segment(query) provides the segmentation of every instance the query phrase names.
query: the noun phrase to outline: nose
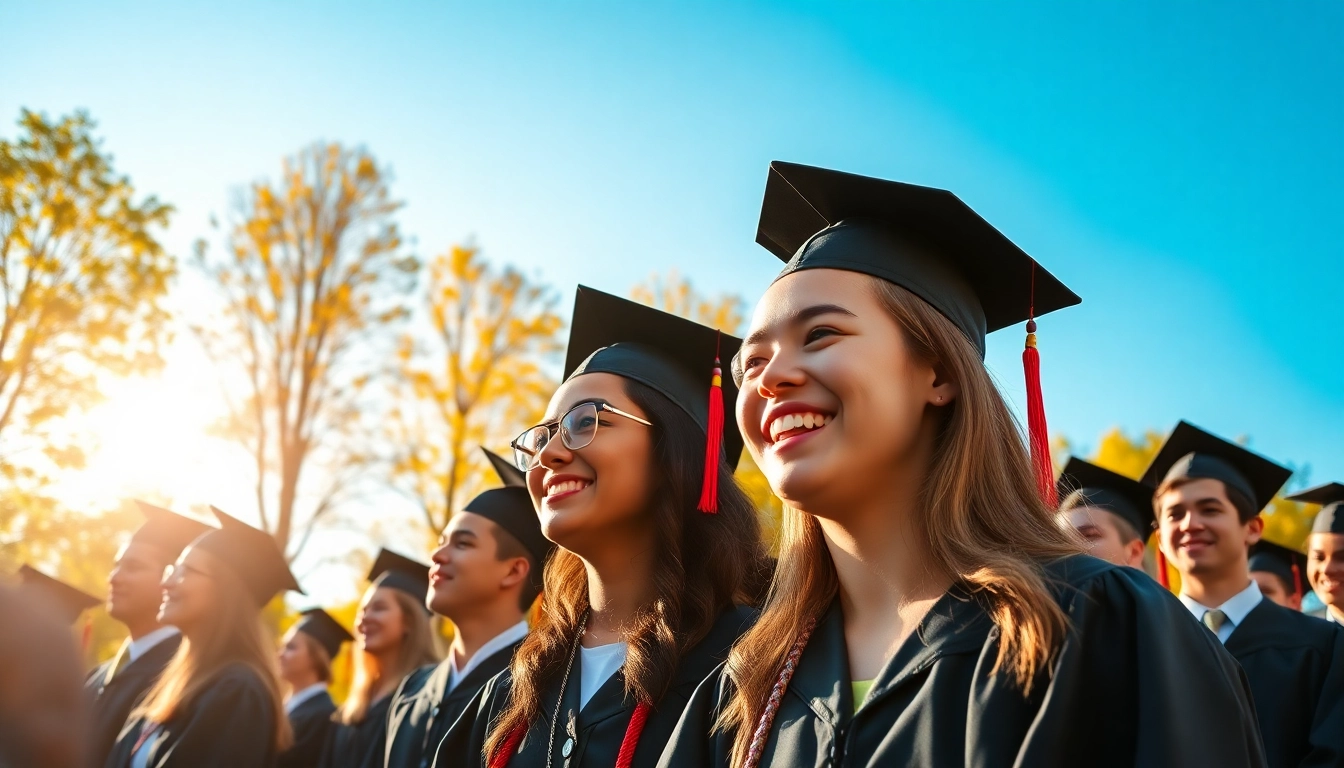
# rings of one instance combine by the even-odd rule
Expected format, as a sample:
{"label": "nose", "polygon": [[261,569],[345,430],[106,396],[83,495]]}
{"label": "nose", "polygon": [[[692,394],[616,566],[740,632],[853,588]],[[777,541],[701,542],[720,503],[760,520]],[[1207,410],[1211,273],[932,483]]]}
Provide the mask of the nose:
{"label": "nose", "polygon": [[800,386],[806,381],[806,375],[798,363],[797,357],[785,349],[776,348],[769,360],[765,362],[756,378],[756,390],[761,397],[772,398],[781,391]]}
{"label": "nose", "polygon": [[573,453],[565,444],[558,430],[555,437],[549,441],[537,455],[537,465],[532,471],[544,467],[554,467],[563,466],[573,461]]}

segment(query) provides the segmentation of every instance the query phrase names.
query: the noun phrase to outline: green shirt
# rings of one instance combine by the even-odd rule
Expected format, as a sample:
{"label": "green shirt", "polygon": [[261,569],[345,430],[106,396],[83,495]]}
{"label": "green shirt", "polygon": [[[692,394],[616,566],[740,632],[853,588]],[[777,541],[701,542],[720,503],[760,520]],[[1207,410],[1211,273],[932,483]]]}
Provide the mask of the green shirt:
{"label": "green shirt", "polygon": [[857,712],[863,702],[866,698],[875,680],[870,679],[865,681],[855,681],[851,683],[852,686],[854,711]]}

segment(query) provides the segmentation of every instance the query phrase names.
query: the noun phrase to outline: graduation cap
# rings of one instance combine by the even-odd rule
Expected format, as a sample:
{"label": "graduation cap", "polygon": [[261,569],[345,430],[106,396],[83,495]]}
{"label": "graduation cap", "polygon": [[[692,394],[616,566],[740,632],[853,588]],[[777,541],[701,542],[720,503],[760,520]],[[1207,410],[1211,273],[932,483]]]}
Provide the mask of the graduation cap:
{"label": "graduation cap", "polygon": [[646,385],[661,393],[688,414],[706,434],[706,463],[699,509],[704,512],[717,512],[717,481],[719,460],[726,461],[730,471],[738,465],[744,442],[734,418],[724,418],[724,413],[732,414],[738,390],[731,377],[723,380],[720,360],[734,358],[742,340],[689,320],[581,285],[577,291],[564,371],[565,380],[588,373],[611,373]]}
{"label": "graduation cap", "polygon": [[1305,555],[1293,549],[1262,539],[1249,548],[1249,572],[1269,572],[1280,579],[1288,590],[1292,590],[1299,598],[1304,596],[1302,574],[1305,569],[1307,559]]}
{"label": "graduation cap", "polygon": [[137,499],[136,504],[145,518],[145,522],[135,531],[131,538],[131,543],[150,545],[164,552],[170,560],[175,559],[185,547],[201,535],[210,530],[211,526],[199,521],[180,515],[169,510]]}
{"label": "graduation cap", "polygon": [[429,566],[386,549],[381,548],[367,577],[374,587],[386,587],[396,589],[412,596],[423,607],[429,588]]}
{"label": "graduation cap", "polygon": [[296,630],[304,633],[315,639],[324,649],[330,657],[335,657],[338,653],[342,644],[353,640],[353,636],[338,622],[325,611],[319,608],[313,608],[301,612],[300,617],[295,625]]}
{"label": "graduation cap", "polygon": [[283,554],[272,536],[268,533],[243,523],[211,505],[211,510],[220,524],[220,528],[208,530],[191,544],[191,548],[209,552],[220,559],[240,578],[259,606],[263,606],[280,592],[290,590],[303,594]]}
{"label": "graduation cap", "polygon": [[1238,491],[1251,501],[1257,512],[1264,509],[1292,474],[1291,470],[1236,444],[1213,435],[1181,420],[1165,442],[1143,476],[1141,481],[1156,488],[1173,479],[1215,479]]}
{"label": "graduation cap", "polygon": [[786,264],[779,277],[804,269],[827,268],[858,272],[886,280],[915,294],[953,323],[971,342],[984,359],[986,334],[1025,321],[1028,334],[1024,354],[1028,396],[1028,434],[1039,493],[1053,507],[1055,490],[1039,376],[1034,317],[1082,302],[1080,298],[950,191],[777,161],[770,164],[756,240]]}
{"label": "graduation cap", "polygon": [[1344,534],[1344,484],[1333,482],[1315,487],[1286,498],[1290,500],[1323,505],[1322,509],[1316,514],[1311,531],[1313,533]]}
{"label": "graduation cap", "polygon": [[[526,485],[526,474],[507,460],[482,447],[483,452],[503,483],[503,487],[486,490],[475,497],[463,507],[463,511],[479,515],[489,520],[517,539],[531,554],[538,565],[543,564],[555,545],[542,534],[539,520]],[[537,567],[530,577],[538,586],[541,582],[541,568]]]}
{"label": "graduation cap", "polygon": [[1133,526],[1145,542],[1154,527],[1155,517],[1152,505],[1152,488],[1142,483],[1075,457],[1070,458],[1057,483],[1057,494],[1063,501],[1061,507],[1086,506],[1100,508],[1118,515]]}
{"label": "graduation cap", "polygon": [[102,603],[100,599],[25,564],[19,568],[18,575],[22,587],[46,604],[50,605],[72,626],[84,611],[93,608]]}

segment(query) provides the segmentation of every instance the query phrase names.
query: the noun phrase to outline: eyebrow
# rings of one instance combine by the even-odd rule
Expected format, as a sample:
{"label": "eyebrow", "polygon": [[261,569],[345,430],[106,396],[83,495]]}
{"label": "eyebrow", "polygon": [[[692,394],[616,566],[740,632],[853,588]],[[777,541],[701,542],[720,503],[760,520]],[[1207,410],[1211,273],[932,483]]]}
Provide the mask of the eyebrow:
{"label": "eyebrow", "polygon": [[[840,314],[850,317],[858,317],[855,313],[841,306],[834,304],[818,304],[803,308],[785,321],[784,325],[796,325],[804,323],[817,317],[829,314]],[[768,329],[763,328],[753,332],[743,341],[743,346],[759,343],[768,336]]]}
{"label": "eyebrow", "polygon": [[552,424],[558,421],[564,414],[581,405],[588,404],[593,404],[599,406],[611,406],[610,402],[603,398],[597,397],[592,397],[579,400],[564,406],[559,415],[554,418],[543,421],[542,424]]}
{"label": "eyebrow", "polygon": [[474,538],[478,537],[475,532],[468,530],[458,530],[453,532],[449,538],[449,541],[459,537],[468,536]]}

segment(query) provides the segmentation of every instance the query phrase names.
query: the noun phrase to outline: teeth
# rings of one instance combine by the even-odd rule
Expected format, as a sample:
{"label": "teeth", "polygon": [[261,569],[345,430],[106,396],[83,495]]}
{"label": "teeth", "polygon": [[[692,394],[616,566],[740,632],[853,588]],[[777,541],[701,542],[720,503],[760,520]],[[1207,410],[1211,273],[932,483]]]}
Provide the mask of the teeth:
{"label": "teeth", "polygon": [[781,434],[798,429],[813,429],[822,427],[829,423],[832,417],[817,413],[804,413],[800,414],[789,414],[775,419],[770,423],[769,431],[772,442],[777,440]]}
{"label": "teeth", "polygon": [[580,490],[587,487],[591,481],[570,480],[554,484],[549,487],[546,494],[548,496],[555,495]]}

